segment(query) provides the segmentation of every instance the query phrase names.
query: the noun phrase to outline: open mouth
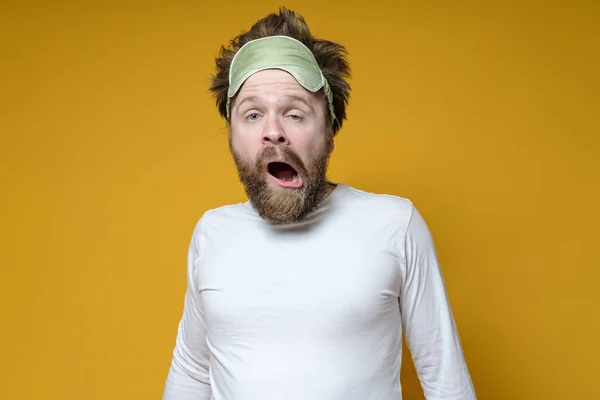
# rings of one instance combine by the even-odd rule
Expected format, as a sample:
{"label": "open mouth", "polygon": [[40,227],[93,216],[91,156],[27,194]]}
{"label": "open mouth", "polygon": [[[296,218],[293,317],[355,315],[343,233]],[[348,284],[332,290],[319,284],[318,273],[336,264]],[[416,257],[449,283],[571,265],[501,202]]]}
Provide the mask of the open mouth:
{"label": "open mouth", "polygon": [[298,173],[294,167],[287,163],[283,162],[270,162],[267,166],[267,171],[272,178],[281,186],[286,187],[291,187],[293,188],[302,186],[302,181]]}

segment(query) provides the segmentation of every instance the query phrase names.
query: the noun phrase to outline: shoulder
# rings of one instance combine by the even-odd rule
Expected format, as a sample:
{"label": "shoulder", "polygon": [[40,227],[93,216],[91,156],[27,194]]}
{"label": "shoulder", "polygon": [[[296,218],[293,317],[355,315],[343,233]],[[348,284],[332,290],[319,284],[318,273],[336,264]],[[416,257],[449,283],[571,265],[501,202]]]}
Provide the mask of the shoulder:
{"label": "shoulder", "polygon": [[197,220],[193,229],[192,236],[192,240],[198,240],[212,230],[216,228],[220,230],[227,230],[228,228],[233,226],[242,219],[247,218],[252,215],[250,214],[248,205],[244,203],[238,203],[234,204],[229,204],[209,209],[203,212]]}
{"label": "shoulder", "polygon": [[421,247],[433,247],[433,237],[426,221],[416,205],[410,198],[391,194],[370,192],[346,186],[343,191],[343,198],[350,216],[354,220],[358,222],[361,228],[370,227],[388,232],[390,238],[397,246],[404,247],[407,243]]}
{"label": "shoulder", "polygon": [[208,226],[212,224],[230,220],[234,219],[238,219],[243,217],[248,214],[248,205],[245,203],[238,203],[234,204],[230,204],[206,210],[200,218],[198,223]]}
{"label": "shoulder", "polygon": [[412,200],[406,197],[392,194],[371,192],[359,189],[349,186],[343,186],[344,199],[352,211],[357,216],[362,216],[366,218],[377,220],[383,219],[389,222],[393,221],[402,226],[407,227],[416,209]]}

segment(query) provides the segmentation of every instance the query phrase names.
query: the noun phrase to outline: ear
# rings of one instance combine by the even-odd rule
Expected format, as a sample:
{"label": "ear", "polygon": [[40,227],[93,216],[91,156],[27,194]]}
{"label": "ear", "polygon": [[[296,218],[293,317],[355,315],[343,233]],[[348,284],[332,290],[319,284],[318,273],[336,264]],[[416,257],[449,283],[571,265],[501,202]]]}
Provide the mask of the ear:
{"label": "ear", "polygon": [[335,147],[334,136],[335,135],[331,134],[329,136],[327,147],[328,145],[328,150],[330,154],[333,152]]}

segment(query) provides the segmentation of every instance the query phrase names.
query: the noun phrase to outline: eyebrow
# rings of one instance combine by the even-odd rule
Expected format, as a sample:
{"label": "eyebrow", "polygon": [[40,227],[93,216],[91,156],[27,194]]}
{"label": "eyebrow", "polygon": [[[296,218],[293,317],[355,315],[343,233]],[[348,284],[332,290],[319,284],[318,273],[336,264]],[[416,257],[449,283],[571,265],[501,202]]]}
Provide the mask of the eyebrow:
{"label": "eyebrow", "polygon": [[[311,104],[307,100],[300,96],[294,95],[285,95],[280,98],[280,102],[286,104],[292,103],[294,102],[298,102],[302,103],[308,107],[312,110],[313,108]],[[262,98],[255,96],[249,96],[244,98],[237,104],[236,109],[239,109],[243,104],[247,102],[254,103],[262,103]]]}

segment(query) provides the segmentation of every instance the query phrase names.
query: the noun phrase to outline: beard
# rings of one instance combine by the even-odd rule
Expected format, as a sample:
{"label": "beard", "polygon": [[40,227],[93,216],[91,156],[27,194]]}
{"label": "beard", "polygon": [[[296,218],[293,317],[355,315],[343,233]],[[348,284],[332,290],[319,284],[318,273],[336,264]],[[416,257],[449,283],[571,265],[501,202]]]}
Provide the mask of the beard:
{"label": "beard", "polygon": [[[330,156],[329,145],[325,144],[320,152],[311,156],[306,163],[288,146],[282,145],[264,147],[254,162],[247,161],[234,151],[230,140],[230,149],[237,168],[239,178],[249,199],[257,213],[264,219],[273,224],[288,224],[302,221],[308,214],[317,209],[326,197],[328,184],[326,176]],[[298,188],[290,188],[280,187],[274,184],[269,184],[267,177],[268,172],[265,168],[265,163],[277,157],[284,162],[288,161],[295,166],[303,184]]]}

